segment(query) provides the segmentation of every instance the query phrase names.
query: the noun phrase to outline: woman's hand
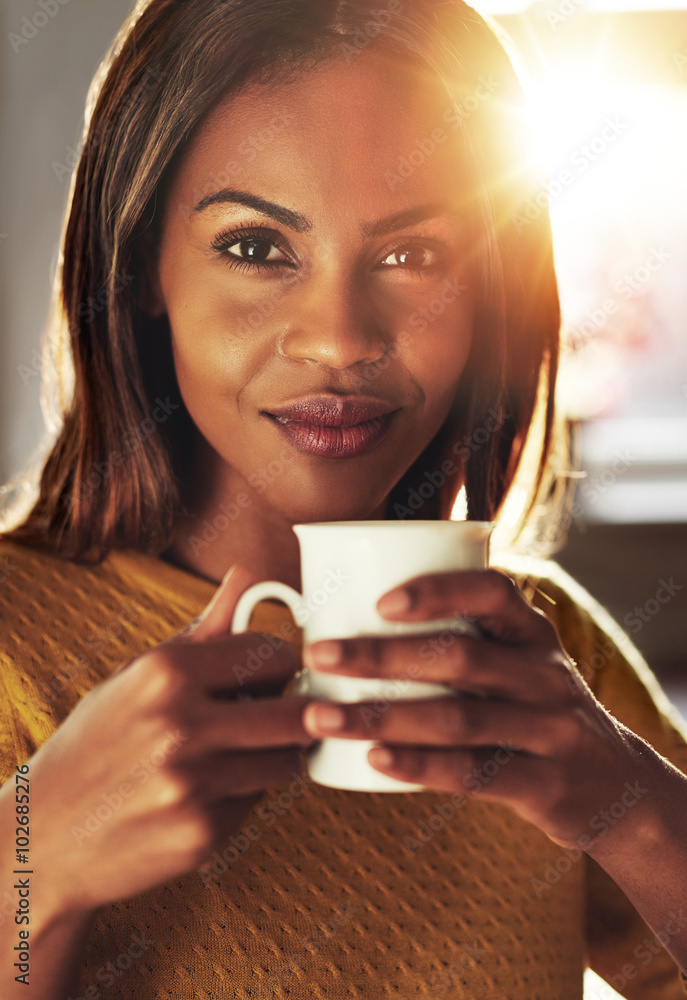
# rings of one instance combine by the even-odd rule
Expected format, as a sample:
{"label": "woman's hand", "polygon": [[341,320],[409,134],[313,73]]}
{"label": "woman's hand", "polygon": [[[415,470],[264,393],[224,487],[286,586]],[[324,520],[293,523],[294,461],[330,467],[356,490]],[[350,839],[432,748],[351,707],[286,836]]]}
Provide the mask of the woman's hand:
{"label": "woman's hand", "polygon": [[[201,617],[170,640],[140,655],[87,694],[30,761],[32,866],[40,876],[33,895],[34,916],[49,925],[61,914],[93,913],[102,904],[135,895],[202,864],[227,841],[265,789],[291,781],[301,768],[299,749],[314,742],[300,721],[308,697],[281,697],[282,690],[298,669],[297,657],[285,639],[265,643],[265,636],[257,633],[230,634],[230,624],[238,597],[255,579],[244,567],[233,567]],[[249,692],[255,700],[235,700],[241,692]]]}
{"label": "woman's hand", "polygon": [[[449,685],[460,696],[392,702],[381,708],[373,702],[337,705],[343,714],[343,728],[324,724],[332,702],[312,704],[304,710],[304,726],[313,736],[376,740],[393,753],[393,763],[383,764],[383,749],[370,750],[368,761],[382,772],[441,791],[471,794],[503,802],[562,846],[585,847],[625,816],[641,815],[646,773],[643,755],[647,745],[613,718],[596,699],[560,643],[556,630],[543,613],[530,606],[507,575],[495,570],[438,573],[414,578],[382,598],[376,608],[389,620],[412,622],[462,616],[477,622],[482,638],[446,632],[409,637],[360,638],[311,644],[304,649],[305,666],[344,674],[434,682]],[[391,595],[407,595],[407,610],[392,607]],[[335,666],[326,655],[338,652],[342,660]]]}

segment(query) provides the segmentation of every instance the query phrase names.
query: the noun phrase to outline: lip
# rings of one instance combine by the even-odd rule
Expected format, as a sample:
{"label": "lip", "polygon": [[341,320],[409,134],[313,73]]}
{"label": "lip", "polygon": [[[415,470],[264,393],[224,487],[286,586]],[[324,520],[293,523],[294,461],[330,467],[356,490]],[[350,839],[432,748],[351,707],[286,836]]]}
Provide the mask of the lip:
{"label": "lip", "polygon": [[327,396],[304,398],[289,405],[262,411],[299,451],[327,458],[349,458],[365,453],[378,445],[389,430],[400,408],[393,408],[386,402],[380,400]]}
{"label": "lip", "polygon": [[328,427],[347,427],[368,422],[389,414],[397,408],[382,400],[362,397],[324,395],[301,398],[293,403],[263,411],[283,422],[281,418],[304,421],[313,424]]}

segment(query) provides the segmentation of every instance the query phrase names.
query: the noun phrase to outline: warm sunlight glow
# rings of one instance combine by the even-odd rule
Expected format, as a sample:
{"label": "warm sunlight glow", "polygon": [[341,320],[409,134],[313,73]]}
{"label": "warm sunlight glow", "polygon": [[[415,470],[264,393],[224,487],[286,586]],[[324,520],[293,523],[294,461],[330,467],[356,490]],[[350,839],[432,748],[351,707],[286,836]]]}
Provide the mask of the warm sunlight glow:
{"label": "warm sunlight glow", "polygon": [[[558,388],[559,411],[567,417],[584,422],[583,452],[602,426],[611,429],[603,437],[605,451],[602,458],[582,455],[592,483],[595,470],[629,451],[633,457],[621,480],[597,498],[590,486],[580,492],[585,518],[643,522],[647,517],[663,522],[684,520],[687,480],[684,456],[673,444],[681,435],[687,438],[686,383],[687,362],[685,261],[687,141],[687,18],[668,12],[669,4],[628,5],[602,3],[551,0],[533,5],[504,4],[512,14],[527,7],[526,13],[500,20],[522,54],[529,78],[528,92],[544,181],[516,224],[527,225],[549,200],[563,317],[563,351]],[[648,464],[638,452],[635,429],[640,423],[651,441],[665,442],[670,454]],[[594,495],[595,501],[588,510],[583,498]],[[667,425],[676,431],[665,437]]]}

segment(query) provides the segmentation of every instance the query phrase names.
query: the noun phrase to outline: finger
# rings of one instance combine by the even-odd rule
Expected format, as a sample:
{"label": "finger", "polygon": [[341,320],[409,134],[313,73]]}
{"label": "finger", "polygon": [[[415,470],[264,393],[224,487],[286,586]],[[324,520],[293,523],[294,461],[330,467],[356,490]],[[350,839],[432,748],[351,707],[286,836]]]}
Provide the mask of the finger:
{"label": "finger", "polygon": [[[518,753],[511,755],[500,747],[490,749],[458,749],[449,751],[437,749],[413,748],[385,744],[382,748],[372,748],[368,753],[368,760],[378,771],[403,780],[420,784],[436,791],[459,793],[469,796],[476,795],[508,805],[529,822],[541,811],[542,790],[557,785],[555,766],[540,758]],[[393,764],[381,764],[379,749],[389,751],[393,757]]]}
{"label": "finger", "polygon": [[[303,663],[312,669],[343,676],[354,676],[445,684],[463,692],[507,698],[537,701],[563,696],[571,691],[569,662],[558,646],[538,647],[515,647],[446,630],[438,634],[408,637],[358,637],[353,639],[331,640],[306,645],[303,651]],[[338,662],[332,662],[334,655],[338,656]]]}
{"label": "finger", "polygon": [[[231,622],[238,599],[247,588],[260,581],[253,572],[241,564],[235,564],[228,570],[211,600],[201,614],[158,648],[163,649],[206,643],[214,639],[225,639],[231,635]],[[134,657],[119,666],[112,676],[130,668],[140,657]],[[243,634],[249,643],[256,633],[248,632]],[[220,662],[214,654],[211,658],[213,662]],[[203,662],[208,662],[208,658],[201,656]]]}
{"label": "finger", "polygon": [[[424,575],[412,578],[381,597],[376,607],[382,616],[391,620],[413,622],[440,618],[463,617],[476,620],[484,634],[505,642],[523,643],[543,636],[548,623],[543,613],[531,607],[508,575],[497,569],[444,572]],[[408,605],[405,610],[393,610],[393,603],[404,594]]]}
{"label": "finger", "polygon": [[234,564],[226,573],[211,600],[201,614],[169,641],[188,642],[199,642],[215,637],[230,634],[232,620],[235,608],[242,593],[260,580],[254,572],[242,564]]}
{"label": "finger", "polygon": [[178,773],[182,782],[187,787],[186,798],[188,802],[199,801],[206,803],[219,802],[224,799],[251,796],[270,788],[277,788],[294,780],[301,770],[301,755],[297,748],[281,748],[277,750],[257,750],[252,752],[215,754],[205,758],[202,766],[180,768]]}
{"label": "finger", "polygon": [[313,699],[303,695],[291,695],[234,703],[210,702],[210,708],[198,719],[196,753],[204,754],[208,751],[249,751],[280,747],[309,747],[315,739],[303,726],[303,713],[305,706]]}
{"label": "finger", "polygon": [[[226,850],[226,841],[241,826],[250,810],[254,808],[261,800],[263,796],[263,790],[252,795],[230,798],[219,798],[209,804],[207,811],[216,834],[214,842],[210,847],[211,852],[213,847],[218,851]],[[196,868],[200,872],[209,872],[216,866],[217,860],[215,853],[208,853],[208,857]]]}
{"label": "finger", "polygon": [[146,677],[152,675],[163,693],[166,689],[172,695],[182,687],[198,692],[229,696],[260,690],[281,690],[299,668],[299,660],[295,650],[286,637],[275,634],[246,632],[241,634],[210,638],[203,642],[166,642],[155,649],[153,658],[143,662]]}
{"label": "finger", "polygon": [[[448,696],[439,698],[397,702],[379,710],[379,702],[339,703],[313,701],[303,710],[303,724],[307,732],[320,739],[327,737],[373,740],[401,745],[454,748],[492,747],[514,752],[523,750],[532,755],[548,756],[565,751],[571,754],[581,739],[581,727],[577,716],[563,710],[556,712],[540,707]],[[333,715],[331,709],[339,709],[341,723]]]}

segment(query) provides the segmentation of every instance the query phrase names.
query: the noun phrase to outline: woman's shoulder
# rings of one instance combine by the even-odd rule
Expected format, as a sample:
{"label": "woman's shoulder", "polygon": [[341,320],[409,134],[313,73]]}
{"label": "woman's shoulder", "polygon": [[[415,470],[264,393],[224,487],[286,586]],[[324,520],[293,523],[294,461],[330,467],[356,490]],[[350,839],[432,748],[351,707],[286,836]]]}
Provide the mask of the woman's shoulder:
{"label": "woman's shoulder", "polygon": [[62,586],[70,581],[76,582],[82,575],[82,567],[52,551],[16,541],[10,537],[0,535],[0,605],[4,607],[12,604],[23,597],[30,599],[34,594],[33,588],[37,586],[40,591],[47,586]]}
{"label": "woman's shoulder", "polygon": [[59,711],[63,690],[58,692],[55,682],[58,644],[65,634],[76,630],[74,615],[64,631],[59,624],[77,594],[77,581],[70,578],[70,565],[40,549],[0,536],[0,781],[4,781],[17,763],[28,758],[56,727],[50,723],[54,710]]}
{"label": "woman's shoulder", "polygon": [[78,562],[0,536],[0,772],[0,782],[19,759],[26,759],[49,737],[85,694],[112,674],[120,664],[167,639],[200,613],[213,586],[140,553],[112,552],[99,563]]}
{"label": "woman's shoulder", "polygon": [[136,644],[140,651],[148,645],[163,642],[201,612],[216,588],[211,583],[145,554],[129,550],[112,550],[99,560],[73,559],[0,536],[0,653],[14,661],[31,659],[38,664],[49,658],[53,669],[58,661],[76,654],[84,644],[100,653],[115,653],[111,646]]}
{"label": "woman's shoulder", "polygon": [[[523,588],[538,589],[547,605],[576,610],[578,616],[591,619],[605,631],[626,635],[608,611],[590,592],[553,559],[530,556],[503,551],[497,551],[492,560],[494,567],[503,569],[516,579]],[[628,648],[632,645],[628,637]]]}
{"label": "woman's shoulder", "polygon": [[542,610],[556,627],[564,644],[588,681],[596,678],[615,657],[623,658],[630,668],[651,686],[656,684],[655,678],[643,657],[624,630],[614,619],[607,609],[557,563],[552,560],[498,551],[492,558],[493,567],[506,571],[515,581],[530,603]]}
{"label": "woman's shoulder", "polygon": [[172,626],[180,619],[192,618],[205,606],[217,586],[147,554],[129,549],[108,551],[102,558],[86,556],[73,558],[47,548],[40,548],[0,535],[0,615],[14,617],[22,610],[34,609],[40,619],[45,611],[50,618],[57,612],[64,615],[70,612],[84,620],[102,600],[111,611],[118,602],[135,598],[152,610],[162,604],[166,610],[163,616]]}
{"label": "woman's shoulder", "polygon": [[497,552],[492,559],[492,565],[507,572],[515,581],[530,602],[544,612],[568,641],[575,644],[579,651],[586,654],[585,659],[592,660],[600,634],[610,638],[614,646],[641,674],[648,668],[645,661],[628,636],[607,610],[578,582],[553,560],[501,552]]}
{"label": "woman's shoulder", "polygon": [[97,616],[100,606],[110,604],[120,596],[125,588],[110,560],[106,559],[97,564],[70,559],[50,550],[39,548],[0,535],[0,620],[4,624],[2,643],[6,653],[8,640],[37,644],[43,634],[50,634],[60,622],[69,627],[84,628],[93,613]]}

